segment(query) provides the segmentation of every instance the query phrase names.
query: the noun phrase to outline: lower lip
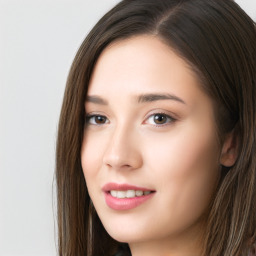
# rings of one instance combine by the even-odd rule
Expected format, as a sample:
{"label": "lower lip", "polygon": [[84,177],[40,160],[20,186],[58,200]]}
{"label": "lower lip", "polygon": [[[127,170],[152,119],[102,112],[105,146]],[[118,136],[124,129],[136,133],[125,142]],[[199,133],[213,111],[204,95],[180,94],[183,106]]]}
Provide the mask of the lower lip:
{"label": "lower lip", "polygon": [[108,192],[105,192],[105,199],[106,203],[111,209],[118,210],[127,210],[135,208],[148,200],[153,197],[154,193],[150,193],[150,194],[137,197],[129,198],[118,198],[111,196],[112,195]]}

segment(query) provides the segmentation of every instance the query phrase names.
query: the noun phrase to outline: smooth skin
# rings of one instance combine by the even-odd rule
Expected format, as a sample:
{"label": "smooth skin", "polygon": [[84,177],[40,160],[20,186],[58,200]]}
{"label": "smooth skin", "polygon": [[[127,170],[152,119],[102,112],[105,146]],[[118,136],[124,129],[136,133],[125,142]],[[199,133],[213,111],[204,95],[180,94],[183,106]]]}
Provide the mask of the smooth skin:
{"label": "smooth skin", "polygon": [[[81,153],[82,165],[89,193],[96,210],[107,232],[115,239],[129,244],[133,256],[199,256],[202,249],[202,238],[205,227],[205,216],[219,180],[221,164],[233,165],[234,159],[232,152],[232,139],[225,140],[223,145],[219,144],[215,123],[213,104],[210,98],[202,91],[199,80],[187,63],[157,37],[143,35],[113,43],[104,50],[96,63],[89,86],[88,95],[85,105],[87,115],[84,136]],[[132,209],[123,211],[111,209],[106,203],[102,187],[109,182],[130,184],[141,187],[145,187],[155,191],[154,195],[144,203]]]}

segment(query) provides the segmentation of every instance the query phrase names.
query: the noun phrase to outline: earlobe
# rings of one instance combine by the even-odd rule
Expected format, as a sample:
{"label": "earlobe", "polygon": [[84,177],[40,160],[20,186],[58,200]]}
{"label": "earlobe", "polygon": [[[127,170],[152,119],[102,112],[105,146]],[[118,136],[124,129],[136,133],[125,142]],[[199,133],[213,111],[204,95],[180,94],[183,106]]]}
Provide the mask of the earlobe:
{"label": "earlobe", "polygon": [[221,165],[225,166],[226,167],[230,167],[234,165],[236,161],[238,154],[238,137],[236,131],[236,129],[233,129],[232,131],[225,136],[225,138],[224,142],[222,146],[222,150],[220,160]]}

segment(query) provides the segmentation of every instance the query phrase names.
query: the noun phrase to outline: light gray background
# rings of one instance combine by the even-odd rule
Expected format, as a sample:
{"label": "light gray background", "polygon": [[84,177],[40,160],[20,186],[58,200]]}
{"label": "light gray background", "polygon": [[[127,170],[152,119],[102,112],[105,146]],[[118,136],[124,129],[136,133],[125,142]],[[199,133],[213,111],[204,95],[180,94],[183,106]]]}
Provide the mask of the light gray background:
{"label": "light gray background", "polygon": [[[54,228],[54,208],[52,200],[55,145],[57,125],[67,74],[73,58],[80,44],[89,30],[102,15],[119,0],[61,0],[0,0],[0,256],[29,256],[56,255]],[[239,0],[238,2],[255,21],[256,19],[256,0]]]}

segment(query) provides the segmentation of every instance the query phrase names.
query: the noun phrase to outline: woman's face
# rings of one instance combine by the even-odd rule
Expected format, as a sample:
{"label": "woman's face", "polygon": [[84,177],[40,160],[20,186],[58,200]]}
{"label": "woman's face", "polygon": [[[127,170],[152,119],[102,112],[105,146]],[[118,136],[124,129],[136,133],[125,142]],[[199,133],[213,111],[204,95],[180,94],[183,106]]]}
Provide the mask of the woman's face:
{"label": "woman's face", "polygon": [[96,210],[107,232],[116,240],[129,243],[132,249],[145,247],[150,248],[150,252],[154,251],[154,245],[160,245],[168,251],[190,246],[189,252],[202,233],[204,222],[203,216],[206,212],[218,182],[220,149],[218,143],[212,102],[209,98],[200,88],[199,80],[183,59],[176,55],[172,49],[155,37],[147,36],[140,36],[116,42],[104,50],[97,62],[90,82],[87,99],[85,104],[87,117],[81,154],[83,169],[89,193]]}

